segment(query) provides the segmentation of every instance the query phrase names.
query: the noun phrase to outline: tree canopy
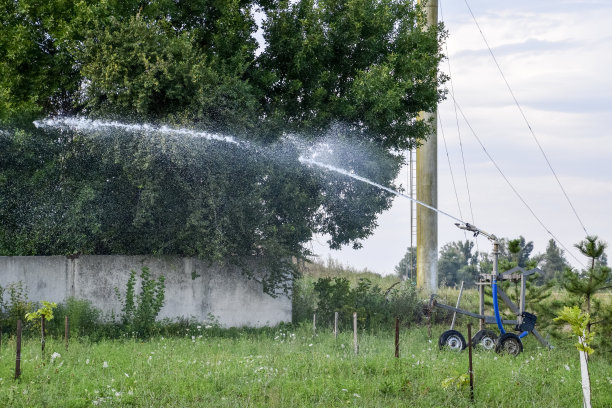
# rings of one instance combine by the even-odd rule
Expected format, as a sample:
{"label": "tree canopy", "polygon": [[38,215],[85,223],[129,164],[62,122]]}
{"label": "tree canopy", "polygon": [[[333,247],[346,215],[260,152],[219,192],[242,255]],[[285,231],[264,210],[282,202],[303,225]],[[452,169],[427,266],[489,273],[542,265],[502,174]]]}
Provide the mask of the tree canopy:
{"label": "tree canopy", "polygon": [[[198,256],[217,261],[257,255],[270,264],[269,286],[274,286],[288,278],[280,264],[307,253],[306,244],[314,233],[329,233],[331,247],[356,244],[375,229],[377,215],[391,205],[389,194],[344,178],[309,169],[299,163],[300,145],[326,141],[334,146],[333,162],[391,187],[401,161],[398,151],[422,142],[430,125],[417,119],[418,112],[432,109],[443,96],[440,85],[446,79],[437,72],[443,28],[424,30],[424,15],[414,3],[391,0],[260,1],[236,0],[156,1],[112,0],[67,2],[63,1],[1,0],[0,27],[0,230],[0,255],[96,254],[177,254]],[[250,142],[248,149],[196,137],[181,137],[143,130],[119,131],[34,128],[31,120],[60,115],[81,116],[220,132]],[[264,47],[259,47],[255,34],[261,25]],[[254,17],[257,10],[265,17],[260,21]]]}

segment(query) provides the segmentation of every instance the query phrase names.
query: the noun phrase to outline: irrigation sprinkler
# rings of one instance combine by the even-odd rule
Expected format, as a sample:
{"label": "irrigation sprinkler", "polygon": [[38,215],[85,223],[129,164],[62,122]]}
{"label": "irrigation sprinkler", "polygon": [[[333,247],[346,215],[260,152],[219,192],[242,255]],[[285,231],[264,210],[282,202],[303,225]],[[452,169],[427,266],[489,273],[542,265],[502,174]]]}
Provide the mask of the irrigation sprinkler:
{"label": "irrigation sprinkler", "polygon": [[[498,269],[499,251],[499,242],[496,236],[483,231],[468,223],[462,224],[456,224],[460,228],[474,233],[474,237],[481,234],[488,238],[493,243],[493,274],[480,274],[476,285],[478,286],[480,302],[479,313],[475,313],[459,308],[437,302],[433,295],[430,301],[430,308],[438,307],[479,319],[480,323],[480,329],[471,340],[472,344],[487,350],[495,349],[496,352],[517,355],[523,351],[522,338],[531,333],[545,346],[550,347],[549,343],[535,330],[536,316],[525,310],[525,302],[526,278],[540,270],[536,268],[527,270],[519,266],[500,274]],[[467,344],[463,336],[456,329],[443,332],[439,339],[439,349],[447,348],[456,351],[460,351],[466,348]],[[500,281],[520,282],[520,296],[519,305],[516,305],[498,285]],[[492,289],[494,316],[488,316],[484,314],[484,287],[490,285]],[[517,317],[513,320],[503,320],[500,315],[498,298],[501,298]],[[485,324],[496,324],[500,332],[499,337],[494,331],[483,328]],[[508,332],[504,329],[504,324],[514,324],[514,330],[520,334]]]}
{"label": "irrigation sprinkler", "polygon": [[[471,340],[473,344],[486,349],[494,349],[498,352],[506,352],[517,356],[522,350],[522,338],[531,332],[544,346],[551,347],[549,343],[535,330],[536,316],[525,311],[525,292],[526,278],[540,270],[536,268],[528,271],[521,267],[516,267],[499,275],[498,269],[499,249],[499,242],[496,236],[488,233],[456,217],[430,205],[346,170],[316,161],[311,158],[300,157],[299,162],[317,166],[329,171],[335,172],[371,185],[400,197],[406,198],[417,204],[459,222],[454,225],[460,228],[474,233],[474,237],[481,234],[488,238],[493,244],[494,267],[492,274],[480,274],[476,284],[479,288],[480,302],[479,313],[474,313],[460,308],[447,305],[437,302],[433,293],[430,298],[428,312],[429,317],[428,328],[428,336],[431,338],[432,311],[435,306],[476,318],[480,320],[480,329]],[[439,341],[440,348],[448,347],[453,350],[460,351],[466,348],[467,344],[463,336],[457,330],[448,330],[441,334]],[[515,304],[498,285],[498,281],[521,282],[520,299],[519,305]],[[493,296],[494,316],[486,316],[484,312],[484,286],[492,286]],[[499,296],[504,302],[516,315],[516,320],[503,320],[500,315],[498,301]],[[506,332],[503,326],[505,324],[515,324],[515,330],[521,333],[520,335]],[[485,324],[496,323],[500,333],[499,337],[495,332],[484,328]]]}

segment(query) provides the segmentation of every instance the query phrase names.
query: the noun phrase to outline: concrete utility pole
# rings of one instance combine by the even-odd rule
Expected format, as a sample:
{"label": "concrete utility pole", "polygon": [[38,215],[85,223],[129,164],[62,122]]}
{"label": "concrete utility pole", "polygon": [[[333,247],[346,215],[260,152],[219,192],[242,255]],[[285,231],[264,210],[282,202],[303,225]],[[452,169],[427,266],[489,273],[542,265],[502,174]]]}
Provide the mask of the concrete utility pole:
{"label": "concrete utility pole", "polygon": [[[430,293],[436,293],[438,284],[438,224],[437,213],[418,204],[417,209],[417,275],[416,282],[418,287]],[[419,115],[421,120],[432,121],[434,127],[426,142],[416,150],[416,160],[417,199],[437,209],[437,111],[432,112],[423,112]],[[438,24],[438,0],[419,0],[418,3],[423,5],[427,16],[427,28]]]}

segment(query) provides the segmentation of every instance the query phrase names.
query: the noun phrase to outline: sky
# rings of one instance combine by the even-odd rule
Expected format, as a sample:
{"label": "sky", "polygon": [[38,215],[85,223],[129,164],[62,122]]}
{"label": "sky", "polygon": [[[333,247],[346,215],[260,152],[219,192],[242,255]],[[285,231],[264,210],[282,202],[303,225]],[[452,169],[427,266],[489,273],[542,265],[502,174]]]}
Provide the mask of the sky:
{"label": "sky", "polygon": [[[467,1],[479,25],[474,21],[464,0],[439,0],[439,19],[444,22],[449,35],[444,49],[448,59],[439,67],[452,78],[445,86],[454,90],[455,99],[469,122],[469,127],[460,114],[458,121],[451,96],[438,107],[438,208],[499,237],[516,238],[523,236],[534,243],[534,253],[544,252],[549,240],[555,237],[572,266],[582,268],[587,261],[573,246],[585,237],[585,231],[612,245],[612,103],[612,1],[516,0],[512,2],[493,0]],[[325,236],[316,236],[311,243],[311,250],[324,261],[330,257],[347,267],[368,270],[385,275],[392,273],[410,245],[410,200],[396,198],[392,208],[380,216],[375,234],[363,241],[362,249],[328,250]],[[438,245],[473,237],[456,228],[452,219],[440,216],[438,220]],[[484,35],[533,132],[529,128],[506,85],[480,33],[478,26]],[[474,134],[478,137],[494,161],[522,198],[518,198],[483,150]],[[578,215],[573,211],[539,147],[538,141]],[[491,252],[491,244],[481,236],[477,241],[479,251]],[[407,187],[408,178],[405,169],[397,181]]]}

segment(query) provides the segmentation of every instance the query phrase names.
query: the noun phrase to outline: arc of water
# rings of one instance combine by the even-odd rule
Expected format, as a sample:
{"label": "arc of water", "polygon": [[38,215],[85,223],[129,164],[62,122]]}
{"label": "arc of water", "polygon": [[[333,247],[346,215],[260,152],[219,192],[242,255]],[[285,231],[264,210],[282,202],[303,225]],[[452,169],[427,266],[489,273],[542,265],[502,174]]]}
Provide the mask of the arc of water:
{"label": "arc of water", "polygon": [[223,142],[243,146],[246,142],[239,141],[232,137],[210,132],[179,128],[172,128],[168,126],[156,126],[148,124],[128,124],[115,121],[96,120],[74,117],[63,117],[59,118],[50,118],[34,121],[34,125],[39,128],[49,127],[54,128],[66,128],[79,131],[90,132],[109,129],[115,129],[130,132],[157,132],[163,134],[174,136],[187,136]]}
{"label": "arc of water", "polygon": [[346,170],[311,159],[303,157],[298,157],[300,162],[320,167],[352,178],[371,185],[395,195],[401,197],[408,199],[414,202],[438,213],[446,216],[464,225],[468,225],[463,220],[416,199],[385,186],[374,182],[366,178]]}

